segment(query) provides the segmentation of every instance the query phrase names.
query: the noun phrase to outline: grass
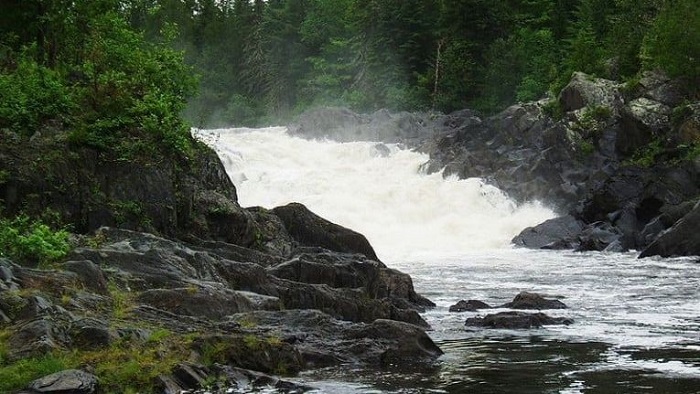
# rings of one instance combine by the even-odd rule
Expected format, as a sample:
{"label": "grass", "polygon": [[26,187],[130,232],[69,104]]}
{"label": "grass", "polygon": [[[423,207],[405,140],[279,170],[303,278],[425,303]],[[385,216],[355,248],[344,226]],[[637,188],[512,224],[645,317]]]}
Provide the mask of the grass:
{"label": "grass", "polygon": [[0,366],[0,392],[4,393],[13,392],[25,388],[30,382],[41,377],[70,368],[74,368],[77,364],[62,354],[55,354],[51,353],[40,357],[22,359],[16,362],[9,364],[6,358],[2,356],[2,366]]}

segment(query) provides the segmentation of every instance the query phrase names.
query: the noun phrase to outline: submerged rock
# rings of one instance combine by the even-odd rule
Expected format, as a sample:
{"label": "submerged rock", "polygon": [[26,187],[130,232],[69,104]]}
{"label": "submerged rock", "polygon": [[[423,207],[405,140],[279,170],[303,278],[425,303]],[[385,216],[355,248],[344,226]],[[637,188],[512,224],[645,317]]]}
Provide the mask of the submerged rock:
{"label": "submerged rock", "polygon": [[529,313],[514,311],[509,312],[502,312],[494,314],[490,314],[483,317],[478,317],[468,318],[465,323],[466,326],[481,327],[499,329],[522,329],[539,328],[545,325],[568,325],[573,323],[573,320],[566,318],[554,318],[542,313]]}

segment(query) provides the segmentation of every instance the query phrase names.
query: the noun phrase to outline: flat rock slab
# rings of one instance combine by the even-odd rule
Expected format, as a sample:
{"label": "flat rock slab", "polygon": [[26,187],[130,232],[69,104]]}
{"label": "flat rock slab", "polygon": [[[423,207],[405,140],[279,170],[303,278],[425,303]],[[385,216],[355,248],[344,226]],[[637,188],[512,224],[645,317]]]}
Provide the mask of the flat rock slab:
{"label": "flat rock slab", "polygon": [[37,394],[41,393],[62,394],[92,394],[97,392],[98,386],[98,381],[97,377],[89,373],[79,370],[72,369],[58,372],[38,379],[32,382],[27,389],[22,393],[28,393]]}

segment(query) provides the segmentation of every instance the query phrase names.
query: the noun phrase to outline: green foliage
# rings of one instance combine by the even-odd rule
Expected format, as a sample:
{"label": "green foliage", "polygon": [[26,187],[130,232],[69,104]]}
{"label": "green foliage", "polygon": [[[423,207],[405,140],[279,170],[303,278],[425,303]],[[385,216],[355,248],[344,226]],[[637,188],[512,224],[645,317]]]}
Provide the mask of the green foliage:
{"label": "green foliage", "polygon": [[645,67],[650,69],[661,68],[671,76],[692,78],[696,81],[700,80],[700,10],[696,0],[681,0],[672,2],[668,2],[655,21],[651,29],[645,37],[642,54]]}
{"label": "green foliage", "polygon": [[48,354],[41,357],[26,358],[10,363],[0,356],[0,392],[6,393],[13,392],[26,388],[28,384],[34,380],[47,375],[76,366],[65,357],[60,355]]}
{"label": "green foliage", "polygon": [[663,152],[664,148],[663,143],[659,140],[654,140],[646,146],[638,150],[632,157],[632,158],[626,161],[625,164],[630,165],[634,165],[642,167],[650,167],[657,163],[657,157]]}
{"label": "green foliage", "polygon": [[71,91],[62,77],[55,71],[38,64],[33,60],[29,58],[28,51],[21,53],[14,70],[0,70],[0,127],[6,127],[26,135],[31,136],[41,126],[46,122],[54,120],[61,122],[66,119],[75,111],[76,105]]}
{"label": "green foliage", "polygon": [[68,240],[69,234],[65,229],[55,230],[39,220],[32,219],[25,215],[20,215],[12,219],[0,218],[0,255],[8,258],[20,264],[37,265],[42,266],[59,260],[65,256],[71,248]]}

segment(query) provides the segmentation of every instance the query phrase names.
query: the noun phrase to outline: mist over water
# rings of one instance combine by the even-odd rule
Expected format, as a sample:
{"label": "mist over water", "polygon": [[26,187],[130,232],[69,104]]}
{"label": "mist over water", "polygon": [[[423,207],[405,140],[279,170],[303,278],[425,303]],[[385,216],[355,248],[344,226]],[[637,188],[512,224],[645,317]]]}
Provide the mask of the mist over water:
{"label": "mist over water", "polygon": [[268,208],[299,201],[324,218],[364,234],[384,262],[454,256],[475,251],[508,247],[510,240],[524,228],[534,225],[554,216],[552,211],[537,203],[517,206],[499,190],[477,179],[459,180],[455,178],[445,179],[438,173],[428,175],[421,172],[421,166],[429,156],[392,145],[384,145],[371,142],[357,142],[343,143],[307,140],[287,135],[284,127],[261,129],[226,129],[205,131],[209,138],[217,141],[214,145],[238,190],[239,201],[242,206],[262,206]]}
{"label": "mist over water", "polygon": [[[598,393],[700,393],[700,266],[695,258],[662,259],[658,258],[637,259],[635,253],[577,253],[569,251],[536,251],[512,248],[509,241],[524,228],[553,217],[553,212],[537,203],[517,206],[497,189],[477,180],[443,179],[441,174],[426,175],[419,170],[429,157],[395,146],[364,142],[343,143],[305,140],[287,135],[285,128],[201,130],[196,134],[216,149],[238,190],[240,205],[272,207],[300,201],[322,217],[365,234],[384,263],[411,275],[417,291],[438,305],[422,315],[434,329],[428,333],[446,354],[429,370],[365,369],[349,366],[304,372],[299,378],[324,393]],[[551,326],[530,330],[487,330],[464,327],[466,317],[481,316],[493,310],[457,314],[447,312],[450,305],[461,299],[479,299],[496,306],[510,301],[519,291],[533,291],[559,298],[570,308],[543,312],[553,316],[573,318],[571,326]]]}

